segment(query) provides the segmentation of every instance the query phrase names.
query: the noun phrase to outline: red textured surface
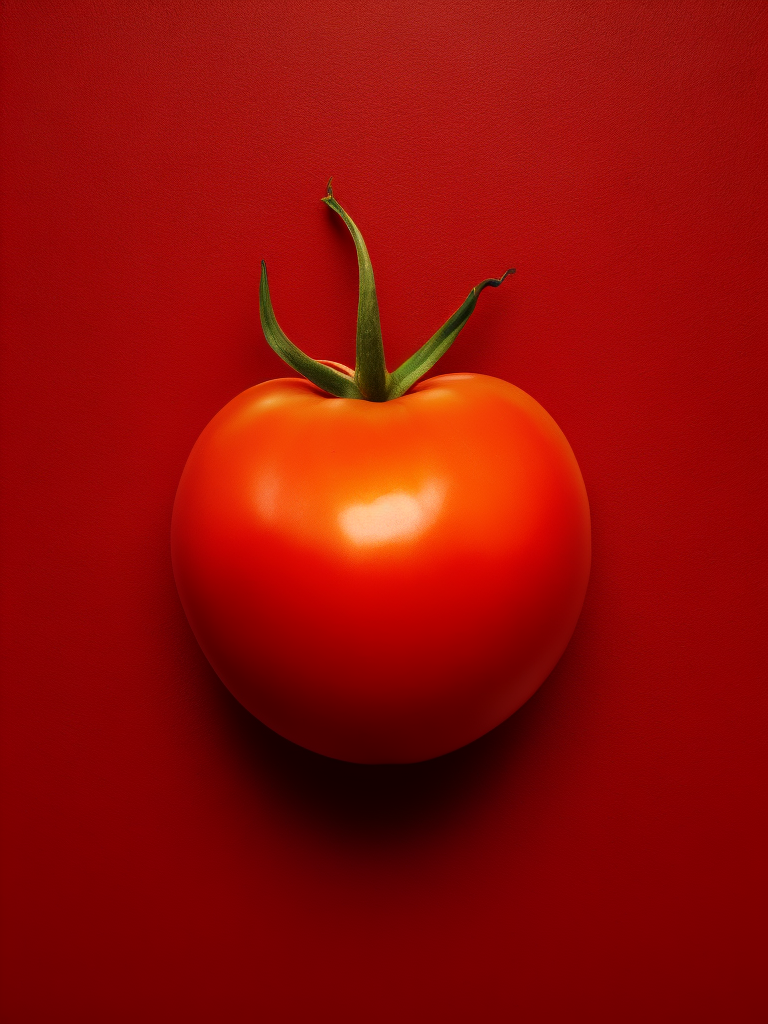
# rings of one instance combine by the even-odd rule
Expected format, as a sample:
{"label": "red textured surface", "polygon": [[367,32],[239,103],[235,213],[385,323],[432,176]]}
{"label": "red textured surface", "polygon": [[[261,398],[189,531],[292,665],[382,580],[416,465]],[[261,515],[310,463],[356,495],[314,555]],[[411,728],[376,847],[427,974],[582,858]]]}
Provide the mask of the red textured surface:
{"label": "red textured surface", "polygon": [[[418,4],[18,3],[4,5],[2,771],[3,1021],[162,1022],[764,1021],[762,980],[764,588],[765,4],[754,2],[515,3],[478,11],[454,0]],[[374,263],[391,366],[431,334],[479,279],[515,264],[517,277],[483,300],[441,368],[502,375],[532,394],[559,422],[578,456],[592,504],[595,562],[584,614],[564,659],[533,700],[489,737],[449,757],[410,768],[361,768],[323,760],[270,735],[226,694],[195,645],[174,591],[167,540],[173,495],[187,454],[206,421],[237,392],[282,371],[257,328],[258,260],[267,258],[275,309],[287,334],[316,356],[349,361],[354,331],[356,269],[350,241],[319,201],[331,172],[338,197],[363,229]]]}

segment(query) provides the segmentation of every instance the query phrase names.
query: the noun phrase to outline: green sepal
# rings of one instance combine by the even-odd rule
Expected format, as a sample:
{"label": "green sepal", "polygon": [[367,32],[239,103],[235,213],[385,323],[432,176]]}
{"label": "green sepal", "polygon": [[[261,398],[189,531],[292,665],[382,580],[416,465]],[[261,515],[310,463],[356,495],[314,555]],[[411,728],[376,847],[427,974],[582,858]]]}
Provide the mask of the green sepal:
{"label": "green sepal", "polygon": [[465,301],[459,308],[446,322],[420,349],[389,376],[387,397],[391,400],[402,396],[443,356],[463,328],[474,309],[480,293],[487,286],[498,287],[508,275],[515,273],[514,269],[509,269],[499,279],[486,279],[473,289]]}
{"label": "green sepal", "polygon": [[342,218],[352,237],[356,249],[359,272],[359,295],[356,342],[355,382],[362,397],[371,401],[385,401],[390,397],[388,389],[389,376],[386,369],[380,322],[379,310],[371,261],[363,238],[358,228],[333,196],[331,184],[329,180],[326,195],[322,201]]}
{"label": "green sepal", "polygon": [[272,307],[268,283],[266,264],[262,260],[262,267],[259,296],[260,319],[266,340],[275,353],[297,372],[328,393],[336,397],[362,400],[363,396],[354,380],[344,374],[309,357],[290,341],[279,326]]}

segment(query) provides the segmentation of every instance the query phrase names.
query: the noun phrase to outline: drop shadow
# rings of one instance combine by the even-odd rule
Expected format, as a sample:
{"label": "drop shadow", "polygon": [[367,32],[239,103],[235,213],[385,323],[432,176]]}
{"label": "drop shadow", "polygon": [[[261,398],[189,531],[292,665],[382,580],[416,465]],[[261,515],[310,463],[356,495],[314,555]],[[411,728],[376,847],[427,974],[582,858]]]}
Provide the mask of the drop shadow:
{"label": "drop shadow", "polygon": [[335,760],[299,747],[270,730],[243,708],[211,672],[211,687],[216,687],[220,723],[239,762],[252,777],[253,786],[306,826],[332,835],[340,841],[379,845],[403,843],[451,825],[462,814],[493,797],[494,792],[523,766],[540,732],[543,709],[537,692],[520,710],[489,733],[465,747],[429,761],[402,765],[362,765]]}

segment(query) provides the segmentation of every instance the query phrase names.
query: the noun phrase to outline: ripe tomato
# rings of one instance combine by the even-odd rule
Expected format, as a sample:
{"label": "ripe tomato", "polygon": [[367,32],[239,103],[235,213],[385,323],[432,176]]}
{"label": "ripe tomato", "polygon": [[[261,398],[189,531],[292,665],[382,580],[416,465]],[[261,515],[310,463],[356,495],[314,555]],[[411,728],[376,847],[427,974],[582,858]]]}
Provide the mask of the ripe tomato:
{"label": "ripe tomato", "polygon": [[[171,551],[178,590],[193,631],[216,672],[240,702],[274,731],[312,750],[343,760],[372,763],[420,761],[460,747],[495,727],[531,696],[559,659],[574,629],[584,598],[590,567],[590,518],[585,486],[571,448],[552,417],[527,394],[500,379],[472,374],[443,375],[411,385],[407,375],[387,374],[380,361],[388,399],[364,399],[372,377],[329,364],[302,367],[323,381],[326,369],[345,380],[331,384],[352,397],[331,396],[306,379],[271,380],[243,392],[217,414],[198,439],[184,470],[175,500]],[[290,345],[275,323],[262,274],[262,319],[271,345]],[[361,258],[361,311],[367,270]],[[446,324],[450,335],[461,309]]]}
{"label": "ripe tomato", "polygon": [[340,759],[361,762],[408,762],[434,757],[467,743],[496,726],[526,701],[554,667],[571,636],[583,602],[590,565],[589,511],[582,477],[566,438],[543,408],[517,387],[485,375],[447,375],[426,380],[400,399],[379,403],[330,397],[300,378],[275,380],[253,387],[230,402],[209,424],[193,449],[179,486],[173,518],[173,557],[179,593],[196,637],[218,675],[242,704],[272,729],[303,746]]}

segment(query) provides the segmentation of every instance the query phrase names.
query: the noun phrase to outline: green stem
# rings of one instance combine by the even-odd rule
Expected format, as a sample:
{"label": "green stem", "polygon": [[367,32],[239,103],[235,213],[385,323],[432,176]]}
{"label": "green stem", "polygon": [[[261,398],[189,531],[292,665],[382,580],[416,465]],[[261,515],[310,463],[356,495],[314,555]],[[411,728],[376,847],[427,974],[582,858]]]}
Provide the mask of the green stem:
{"label": "green stem", "polygon": [[319,387],[335,397],[383,402],[401,397],[442,357],[462,330],[475,307],[480,294],[487,286],[498,287],[515,269],[507,270],[500,278],[484,280],[473,289],[465,301],[437,332],[412,356],[390,375],[386,369],[373,271],[367,248],[358,228],[334,198],[329,180],[324,202],[341,217],[351,234],[356,248],[359,271],[359,293],[355,371],[352,377],[322,362],[310,358],[290,341],[278,325],[271,303],[266,267],[263,261],[260,288],[260,318],[267,342],[286,363]]}
{"label": "green stem", "polygon": [[389,376],[386,369],[378,306],[373,271],[366,245],[358,228],[332,195],[331,178],[328,183],[327,194],[322,201],[339,215],[347,227],[353,239],[357,254],[359,273],[359,293],[356,344],[355,382],[362,396],[371,401],[385,401],[389,398],[388,389]]}

